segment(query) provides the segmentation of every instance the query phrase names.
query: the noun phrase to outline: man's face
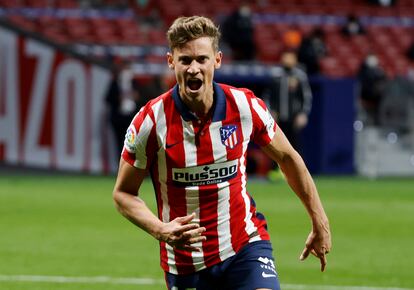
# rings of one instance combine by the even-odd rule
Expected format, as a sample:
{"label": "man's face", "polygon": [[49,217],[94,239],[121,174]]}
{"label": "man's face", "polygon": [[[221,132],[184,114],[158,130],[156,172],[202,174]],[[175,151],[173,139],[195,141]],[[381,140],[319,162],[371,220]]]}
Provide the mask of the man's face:
{"label": "man's face", "polygon": [[173,49],[172,53],[168,53],[168,64],[171,69],[174,69],[175,74],[180,90],[180,94],[184,99],[197,100],[202,100],[209,96],[207,95],[212,93],[212,83],[215,69],[219,68],[221,64],[222,54],[221,52],[217,52],[213,49],[211,37],[202,37],[188,42],[182,47]]}
{"label": "man's face", "polygon": [[282,56],[281,61],[282,65],[287,68],[292,68],[296,66],[297,64],[297,58],[295,54],[291,52],[285,52]]}

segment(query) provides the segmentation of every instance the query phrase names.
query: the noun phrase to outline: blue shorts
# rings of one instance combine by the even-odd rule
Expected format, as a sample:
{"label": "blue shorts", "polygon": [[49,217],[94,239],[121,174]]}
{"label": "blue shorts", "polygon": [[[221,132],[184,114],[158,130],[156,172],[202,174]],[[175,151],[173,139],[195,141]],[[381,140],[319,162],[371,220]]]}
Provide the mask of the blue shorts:
{"label": "blue shorts", "polygon": [[200,271],[187,275],[177,275],[166,272],[166,281],[168,290],[185,290],[189,289],[206,290],[250,290],[260,288],[266,288],[274,290],[280,290],[280,285],[274,263],[271,244],[269,241],[257,241],[245,246],[235,255],[218,264]]}

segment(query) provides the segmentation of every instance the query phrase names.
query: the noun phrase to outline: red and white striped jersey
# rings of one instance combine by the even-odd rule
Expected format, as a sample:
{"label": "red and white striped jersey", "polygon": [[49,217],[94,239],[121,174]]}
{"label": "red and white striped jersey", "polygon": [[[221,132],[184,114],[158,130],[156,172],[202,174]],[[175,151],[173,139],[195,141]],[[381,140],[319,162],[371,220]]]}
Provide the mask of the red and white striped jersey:
{"label": "red and white striped jersey", "polygon": [[208,238],[203,242],[198,244],[203,251],[191,253],[173,248],[164,242],[160,242],[161,266],[165,271],[175,274],[185,274],[195,272],[218,263],[235,254],[248,243],[260,240],[270,240],[266,228],[266,223],[262,215],[257,213],[254,202],[246,189],[246,153],[250,140],[261,146],[267,145],[272,139],[276,130],[276,124],[262,100],[254,96],[252,92],[246,89],[239,89],[221,84],[214,83],[214,95],[213,114],[209,120],[202,121],[192,114],[180,98],[177,85],[171,90],[151,101],[139,111],[132,121],[127,133],[122,157],[130,164],[138,168],[149,170],[155,188],[159,218],[164,222],[196,212],[195,222],[206,228],[204,235]]}

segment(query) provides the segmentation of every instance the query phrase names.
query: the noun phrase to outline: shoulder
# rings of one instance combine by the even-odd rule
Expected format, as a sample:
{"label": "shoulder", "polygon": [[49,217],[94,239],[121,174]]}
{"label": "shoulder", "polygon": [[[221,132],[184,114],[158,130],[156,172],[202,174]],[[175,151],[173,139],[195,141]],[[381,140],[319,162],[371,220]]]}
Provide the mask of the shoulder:
{"label": "shoulder", "polygon": [[305,70],[298,66],[299,67],[294,67],[293,70],[295,75],[301,79],[308,79],[307,72],[306,74]]}
{"label": "shoulder", "polygon": [[150,100],[144,105],[140,109],[135,115],[132,121],[132,125],[136,127],[141,127],[143,123],[150,125],[154,124],[156,119],[158,115],[164,111],[164,107],[166,107],[169,105],[168,102],[171,102],[172,98],[171,94],[171,90],[170,90],[162,94],[157,97]]}
{"label": "shoulder", "polygon": [[236,97],[240,97],[244,95],[246,97],[251,99],[252,98],[256,98],[254,92],[247,88],[240,88],[225,84],[219,83],[219,85],[223,90],[227,97],[230,96],[234,98]]}
{"label": "shoulder", "polygon": [[254,108],[258,104],[264,108],[266,107],[264,102],[261,98],[257,97],[253,91],[247,88],[240,88],[228,85],[219,84],[224,91],[227,97],[228,102],[233,103],[238,107],[240,111],[251,111],[253,106]]}
{"label": "shoulder", "polygon": [[155,107],[157,107],[157,104],[164,104],[169,102],[172,101],[172,89],[170,89],[157,97],[150,100],[142,107],[139,113],[141,112],[146,114],[150,113],[154,111]]}
{"label": "shoulder", "polygon": [[172,98],[172,94],[173,88],[172,88],[167,91],[163,93],[157,97],[153,99],[148,102],[149,106],[152,106],[157,103],[161,101],[162,102],[163,102],[167,101]]}
{"label": "shoulder", "polygon": [[246,116],[252,116],[252,113],[258,110],[262,111],[267,109],[264,101],[260,98],[255,95],[253,91],[247,88],[240,88],[228,85],[219,84],[224,91],[227,97],[227,102],[230,103],[230,106],[237,108],[240,114]]}

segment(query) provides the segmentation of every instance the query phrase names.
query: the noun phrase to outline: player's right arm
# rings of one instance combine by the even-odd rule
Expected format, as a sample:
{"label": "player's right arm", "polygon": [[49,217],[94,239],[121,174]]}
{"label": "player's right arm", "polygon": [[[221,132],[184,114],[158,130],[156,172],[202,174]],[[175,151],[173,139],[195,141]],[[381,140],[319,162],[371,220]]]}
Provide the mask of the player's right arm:
{"label": "player's right arm", "polygon": [[194,223],[189,223],[194,219],[194,214],[188,215],[183,217],[179,217],[167,223],[162,222],[148,207],[142,199],[138,195],[139,189],[146,175],[146,170],[133,167],[121,157],[117,179],[113,192],[113,197],[116,207],[120,213],[130,221],[153,236],[158,240],[163,241],[174,247],[188,251],[198,251],[199,249],[191,245],[206,239],[201,235],[206,229]]}

